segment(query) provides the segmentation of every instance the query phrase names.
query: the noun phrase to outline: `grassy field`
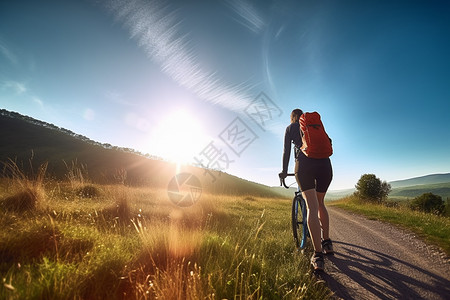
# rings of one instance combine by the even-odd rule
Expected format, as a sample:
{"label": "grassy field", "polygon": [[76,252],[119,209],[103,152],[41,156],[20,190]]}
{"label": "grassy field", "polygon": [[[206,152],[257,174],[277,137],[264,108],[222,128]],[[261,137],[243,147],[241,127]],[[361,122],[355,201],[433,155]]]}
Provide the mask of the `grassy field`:
{"label": "grassy field", "polygon": [[119,185],[99,185],[75,180],[60,182],[43,178],[44,168],[31,181],[17,173],[14,180],[0,180],[0,272],[3,282],[0,288],[0,299],[327,299],[331,294],[327,287],[317,282],[310,272],[309,261],[311,249],[305,254],[294,250],[290,229],[290,200],[258,197],[203,194],[198,202],[191,207],[181,208],[171,203],[164,188],[160,190]]}
{"label": "grassy field", "polygon": [[410,210],[405,203],[396,207],[388,207],[385,205],[377,204],[373,204],[366,202],[361,202],[352,196],[337,201],[329,202],[329,205],[333,205],[365,215],[369,218],[389,222],[413,231],[428,242],[438,246],[443,249],[447,256],[450,256],[450,218],[443,216],[438,216],[433,214]]}

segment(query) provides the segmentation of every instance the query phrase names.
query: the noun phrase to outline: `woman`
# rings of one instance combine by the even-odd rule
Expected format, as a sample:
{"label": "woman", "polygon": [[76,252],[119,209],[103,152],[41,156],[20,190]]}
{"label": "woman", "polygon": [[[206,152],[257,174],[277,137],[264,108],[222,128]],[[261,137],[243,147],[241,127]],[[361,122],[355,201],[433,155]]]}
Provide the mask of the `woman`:
{"label": "woman", "polygon": [[307,205],[307,221],[315,252],[311,259],[311,263],[315,270],[324,270],[324,261],[323,254],[334,254],[332,243],[329,237],[329,218],[327,210],[324,204],[324,197],[332,179],[332,169],[331,162],[329,158],[320,159],[308,158],[300,149],[302,142],[299,119],[303,112],[299,109],[294,109],[291,114],[291,124],[286,128],[284,144],[283,159],[283,168],[280,177],[286,178],[291,150],[291,143],[295,144],[295,154],[296,158],[295,169],[295,177]]}

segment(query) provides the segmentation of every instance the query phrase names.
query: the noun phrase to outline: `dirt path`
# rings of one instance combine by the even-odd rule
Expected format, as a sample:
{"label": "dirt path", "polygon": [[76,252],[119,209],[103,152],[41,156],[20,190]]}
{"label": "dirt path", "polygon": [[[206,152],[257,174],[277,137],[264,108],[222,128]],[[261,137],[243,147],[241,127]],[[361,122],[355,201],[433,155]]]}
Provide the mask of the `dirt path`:
{"label": "dirt path", "polygon": [[330,234],[334,242],[335,255],[327,257],[325,278],[329,286],[335,293],[337,299],[450,299],[450,259],[432,247],[426,245],[412,234],[396,228],[388,224],[377,221],[367,219],[358,215],[333,207],[329,207],[330,220],[331,224]]}

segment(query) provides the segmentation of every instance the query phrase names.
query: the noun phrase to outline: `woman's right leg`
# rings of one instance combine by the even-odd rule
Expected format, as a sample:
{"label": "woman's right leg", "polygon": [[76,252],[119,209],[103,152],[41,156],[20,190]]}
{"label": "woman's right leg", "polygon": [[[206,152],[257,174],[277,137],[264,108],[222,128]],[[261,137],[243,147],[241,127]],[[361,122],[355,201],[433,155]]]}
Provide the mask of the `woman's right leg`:
{"label": "woman's right leg", "polygon": [[[298,184],[302,191],[303,199],[304,197],[307,207],[307,221],[309,230],[315,251],[318,252],[322,252],[321,237],[321,227],[318,215],[319,204],[315,187],[315,179],[312,175],[313,173],[311,169],[314,165],[305,157],[304,157],[301,164],[298,160],[296,160],[295,169],[296,180]],[[300,169],[300,164],[302,165]]]}
{"label": "woman's right leg", "polygon": [[311,259],[311,263],[315,271],[316,270],[324,270],[324,264],[321,237],[321,226],[318,214],[319,205],[315,185],[314,171],[310,168],[315,166],[305,157],[301,168],[298,160],[296,161],[295,172],[297,182],[302,191],[302,194],[307,206],[307,221],[310,234],[315,252]]}
{"label": "woman's right leg", "polygon": [[307,205],[307,211],[308,209],[307,217],[307,221],[309,230],[313,244],[315,252],[322,252],[321,235],[321,226],[318,213],[319,206],[318,203],[317,194],[315,189],[308,189],[310,190],[303,191],[302,194],[304,198]]}

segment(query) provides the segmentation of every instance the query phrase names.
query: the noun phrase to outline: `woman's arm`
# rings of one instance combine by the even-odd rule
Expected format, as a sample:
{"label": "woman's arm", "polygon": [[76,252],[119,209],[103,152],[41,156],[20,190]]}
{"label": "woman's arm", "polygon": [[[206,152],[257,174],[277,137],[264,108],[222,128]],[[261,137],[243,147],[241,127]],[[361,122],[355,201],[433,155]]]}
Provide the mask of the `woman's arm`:
{"label": "woman's arm", "polygon": [[282,173],[287,174],[290,157],[291,151],[291,139],[289,130],[290,126],[289,125],[286,129],[285,133],[284,144],[283,152],[282,165]]}

